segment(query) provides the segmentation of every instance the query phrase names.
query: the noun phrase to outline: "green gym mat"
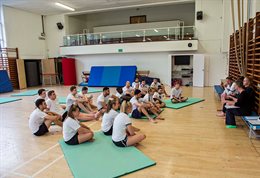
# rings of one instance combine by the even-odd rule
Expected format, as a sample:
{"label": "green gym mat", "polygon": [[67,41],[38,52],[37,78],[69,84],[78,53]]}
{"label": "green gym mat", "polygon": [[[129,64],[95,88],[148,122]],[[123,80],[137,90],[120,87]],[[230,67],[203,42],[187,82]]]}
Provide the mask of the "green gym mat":
{"label": "green gym mat", "polygon": [[[88,89],[88,93],[96,93],[104,91],[101,89],[93,88],[89,87]],[[79,90],[81,89],[77,90],[79,92],[82,90]]]}
{"label": "green gym mat", "polygon": [[58,97],[59,104],[66,104],[66,97]]}
{"label": "green gym mat", "polygon": [[23,99],[19,98],[13,98],[7,97],[9,98],[0,98],[0,104],[2,104],[16,101],[21,100]]}
{"label": "green gym mat", "polygon": [[204,101],[204,99],[196,98],[188,98],[188,100],[184,102],[180,103],[172,103],[170,99],[166,100],[163,101],[167,104],[166,105],[167,108],[178,109],[194,104],[199,102]]}
{"label": "green gym mat", "polygon": [[38,90],[29,90],[27,91],[14,94],[10,95],[13,96],[33,96],[38,94]]}
{"label": "green gym mat", "polygon": [[146,156],[140,151],[136,147],[131,147],[121,148],[114,145],[110,136],[106,136],[101,132],[95,132],[95,141],[90,143],[85,143],[78,145],[67,145],[63,139],[59,140],[60,145],[63,151],[65,157],[74,177],[77,178],[94,178],[113,177],[117,177],[137,171],[156,164],[155,162]]}

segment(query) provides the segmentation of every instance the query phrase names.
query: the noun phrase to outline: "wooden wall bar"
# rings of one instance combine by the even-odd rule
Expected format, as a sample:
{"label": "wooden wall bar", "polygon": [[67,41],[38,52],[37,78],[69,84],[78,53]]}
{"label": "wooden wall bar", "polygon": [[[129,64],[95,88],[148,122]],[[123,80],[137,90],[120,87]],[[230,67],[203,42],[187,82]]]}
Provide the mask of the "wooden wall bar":
{"label": "wooden wall bar", "polygon": [[[252,85],[255,90],[256,94],[256,99],[255,108],[258,113],[260,113],[260,87],[259,89],[260,81],[260,14],[258,11],[255,18],[249,19],[248,26],[249,28],[248,33],[243,34],[244,42],[241,46],[242,48],[242,55],[246,55],[245,50],[247,50],[247,62],[246,60],[247,65],[246,70],[246,75],[252,79]],[[229,60],[229,76],[231,76],[234,80],[238,79],[238,77],[242,75],[239,71],[236,58],[235,49],[238,53],[238,57],[241,58],[241,56],[239,46],[239,31],[237,31],[236,34],[236,40],[237,45],[235,47],[234,39],[234,35],[233,33],[230,37],[230,41]],[[246,33],[247,24],[243,24],[245,25],[240,29],[241,31],[244,27],[244,30]],[[246,48],[246,40],[245,40],[248,35],[248,40],[247,49]]]}

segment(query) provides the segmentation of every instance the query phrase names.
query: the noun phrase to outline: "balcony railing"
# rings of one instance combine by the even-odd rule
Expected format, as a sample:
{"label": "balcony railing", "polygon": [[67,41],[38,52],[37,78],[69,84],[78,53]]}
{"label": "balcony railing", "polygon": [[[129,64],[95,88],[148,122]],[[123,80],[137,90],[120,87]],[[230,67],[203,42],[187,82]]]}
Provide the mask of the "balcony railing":
{"label": "balcony railing", "polygon": [[125,43],[140,42],[146,42],[163,41],[186,40],[191,40],[196,39],[195,34],[195,27],[193,26],[182,26],[180,27],[176,27],[158,28],[138,30],[120,31],[109,32],[93,33],[70,35],[68,35],[63,37],[63,46],[77,46],[88,45],[109,44]]}

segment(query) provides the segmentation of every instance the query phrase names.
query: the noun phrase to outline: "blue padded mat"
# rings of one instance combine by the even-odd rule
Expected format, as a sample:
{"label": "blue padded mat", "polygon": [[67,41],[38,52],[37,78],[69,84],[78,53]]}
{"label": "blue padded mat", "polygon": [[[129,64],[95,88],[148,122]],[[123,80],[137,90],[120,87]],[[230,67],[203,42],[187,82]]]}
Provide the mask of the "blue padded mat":
{"label": "blue padded mat", "polygon": [[8,74],[6,70],[0,70],[0,93],[10,92],[13,91],[13,88],[9,78]]}
{"label": "blue padded mat", "polygon": [[88,83],[88,86],[97,86],[102,87],[106,86],[113,87],[124,86],[126,81],[130,81],[131,83],[134,81],[136,74],[137,67],[135,66],[92,66],[91,68],[90,75]]}
{"label": "blue padded mat", "polygon": [[214,90],[215,88],[216,93],[221,94],[223,93],[224,89],[219,85],[214,85]]}

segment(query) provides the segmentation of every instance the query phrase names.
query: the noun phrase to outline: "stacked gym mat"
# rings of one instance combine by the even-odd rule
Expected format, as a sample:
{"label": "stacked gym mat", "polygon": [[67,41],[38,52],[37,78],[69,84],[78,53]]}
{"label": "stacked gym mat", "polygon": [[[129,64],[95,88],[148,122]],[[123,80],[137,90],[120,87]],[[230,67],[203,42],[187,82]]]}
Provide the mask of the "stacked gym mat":
{"label": "stacked gym mat", "polygon": [[88,86],[93,86],[106,87],[104,86],[111,87],[119,87],[124,86],[126,81],[130,81],[132,83],[134,80],[136,75],[137,67],[135,66],[95,66],[91,67],[90,75],[89,79]]}
{"label": "stacked gym mat", "polygon": [[6,70],[0,70],[0,93],[10,92],[13,91],[13,88],[9,78],[8,74]]}

